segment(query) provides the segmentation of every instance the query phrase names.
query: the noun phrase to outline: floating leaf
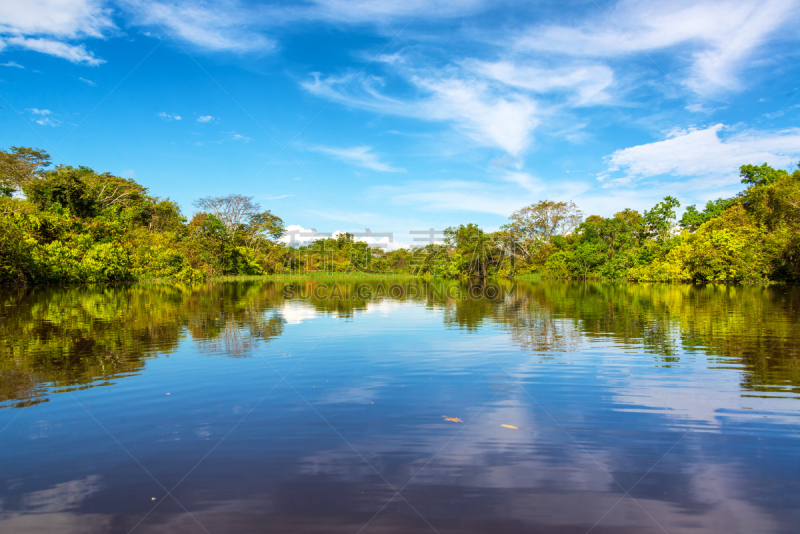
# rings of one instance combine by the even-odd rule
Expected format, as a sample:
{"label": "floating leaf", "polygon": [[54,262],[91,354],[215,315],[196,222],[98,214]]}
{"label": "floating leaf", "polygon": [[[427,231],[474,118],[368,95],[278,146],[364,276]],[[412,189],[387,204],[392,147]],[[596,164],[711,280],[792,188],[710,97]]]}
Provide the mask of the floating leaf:
{"label": "floating leaf", "polygon": [[442,417],[447,421],[456,422],[463,422],[461,419],[457,418],[455,418],[447,417],[443,415]]}
{"label": "floating leaf", "polygon": [[518,429],[518,427],[512,425],[502,424],[501,423],[501,427],[512,429]]}

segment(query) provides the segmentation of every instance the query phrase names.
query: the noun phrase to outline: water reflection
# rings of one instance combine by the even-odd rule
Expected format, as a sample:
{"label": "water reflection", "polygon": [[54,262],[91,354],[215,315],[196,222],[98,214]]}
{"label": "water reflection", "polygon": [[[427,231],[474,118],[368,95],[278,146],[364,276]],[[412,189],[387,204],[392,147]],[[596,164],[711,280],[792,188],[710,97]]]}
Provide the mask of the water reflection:
{"label": "water reflection", "polygon": [[488,284],[402,279],[218,283],[199,286],[145,285],[25,290],[2,294],[2,406],[15,409],[0,410],[0,531],[122,532],[230,531],[355,532],[576,532],[599,531],[648,532],[794,532],[800,516],[800,453],[798,428],[798,291],[785,288],[496,281]]}
{"label": "water reflection", "polygon": [[762,392],[797,393],[800,382],[800,291],[784,287],[603,284],[567,282],[514,282],[503,280],[484,284],[437,280],[412,280],[332,281],[214,283],[198,286],[152,284],[29,289],[3,293],[0,326],[1,405],[20,407],[47,399],[48,391],[87,386],[141,371],[147,358],[172,353],[186,336],[195,342],[201,352],[220,353],[233,357],[247,357],[256,347],[281,335],[286,323],[325,314],[347,319],[387,301],[413,301],[442,312],[443,325],[475,331],[485,324],[500,326],[523,349],[541,352],[574,352],[583,340],[612,339],[619,344],[643,349],[665,365],[678,364],[687,357],[719,358],[719,365],[743,365],[742,388]]}
{"label": "water reflection", "polygon": [[156,284],[23,289],[0,294],[0,371],[2,378],[0,401],[18,401],[10,405],[21,407],[47,400],[44,384],[57,391],[68,391],[140,372],[148,358],[174,352],[186,336],[198,343],[202,350],[221,352],[234,357],[246,355],[256,341],[267,341],[281,334],[283,322],[276,310],[281,305],[280,288],[273,284],[252,284],[242,283],[195,286]]}

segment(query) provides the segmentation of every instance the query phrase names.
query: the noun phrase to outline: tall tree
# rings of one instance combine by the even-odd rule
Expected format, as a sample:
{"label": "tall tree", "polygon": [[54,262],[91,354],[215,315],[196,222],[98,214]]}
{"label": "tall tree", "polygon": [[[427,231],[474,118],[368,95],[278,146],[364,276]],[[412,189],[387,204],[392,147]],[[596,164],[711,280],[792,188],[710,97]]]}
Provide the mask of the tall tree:
{"label": "tall tree", "polygon": [[695,231],[699,226],[708,221],[717,217],[721,216],[724,211],[734,203],[734,199],[720,199],[714,200],[709,200],[702,212],[698,211],[695,205],[688,206],[679,223],[683,227],[691,231]]}
{"label": "tall tree", "polygon": [[204,212],[213,215],[222,222],[229,234],[233,234],[243,226],[247,224],[253,216],[260,212],[261,206],[257,203],[253,202],[253,197],[235,194],[222,197],[217,197],[209,196],[198,199],[192,204]]}
{"label": "tall tree", "polygon": [[445,242],[455,253],[456,268],[460,273],[475,276],[486,277],[490,271],[502,258],[502,252],[493,241],[492,237],[486,233],[475,224],[470,224],[444,229]]}
{"label": "tall tree", "polygon": [[279,217],[273,214],[269,210],[250,215],[245,228],[245,240],[252,249],[257,250],[266,242],[272,243],[281,237],[285,231],[285,226],[283,220]]}
{"label": "tall tree", "polygon": [[760,166],[752,165],[742,165],[740,168],[741,183],[748,184],[754,186],[767,185],[774,183],[776,179],[789,174],[787,171],[780,169],[774,169],[766,163]]}
{"label": "tall tree", "polygon": [[569,235],[583,220],[583,214],[573,202],[559,202],[548,200],[543,200],[514,212],[510,217],[512,222],[505,226],[528,251],[533,250],[544,244],[549,243],[553,237]]}
{"label": "tall tree", "polygon": [[676,216],[675,208],[680,207],[680,202],[672,196],[665,196],[663,201],[657,204],[650,210],[644,212],[644,223],[651,235],[655,237],[660,241],[665,241],[671,236]]}
{"label": "tall tree", "polygon": [[50,165],[50,156],[44,151],[31,148],[12,146],[9,152],[0,151],[0,193],[4,196],[10,196],[13,192],[32,180],[40,176],[45,168]]}

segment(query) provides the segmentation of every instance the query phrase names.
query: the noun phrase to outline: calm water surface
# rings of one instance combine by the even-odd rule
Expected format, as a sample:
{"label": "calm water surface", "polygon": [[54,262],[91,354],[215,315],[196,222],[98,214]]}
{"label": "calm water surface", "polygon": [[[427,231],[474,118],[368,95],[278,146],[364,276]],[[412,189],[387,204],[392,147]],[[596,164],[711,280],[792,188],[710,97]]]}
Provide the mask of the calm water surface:
{"label": "calm water surface", "polygon": [[453,282],[332,280],[300,283],[266,282],[215,283],[203,286],[149,285],[20,290],[0,293],[0,532],[226,533],[231,532],[365,533],[642,532],[798,532],[800,511],[800,290],[789,288],[506,282],[479,287]]}

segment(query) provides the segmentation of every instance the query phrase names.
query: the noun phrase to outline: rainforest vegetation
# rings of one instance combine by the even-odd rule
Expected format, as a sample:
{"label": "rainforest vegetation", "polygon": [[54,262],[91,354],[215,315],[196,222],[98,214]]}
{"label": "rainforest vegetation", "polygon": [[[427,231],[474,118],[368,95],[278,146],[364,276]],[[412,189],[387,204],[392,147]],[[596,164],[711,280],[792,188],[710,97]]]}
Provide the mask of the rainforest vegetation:
{"label": "rainforest vegetation", "polygon": [[175,202],[155,196],[133,180],[94,171],[88,167],[52,166],[46,151],[14,146],[9,151],[0,151],[0,285],[21,285],[166,279],[195,282],[210,276],[327,273],[401,274],[452,277],[534,275],[551,278],[618,279],[649,281],[763,282],[800,280],[800,170],[791,173],[764,165],[743,165],[740,170],[744,190],[734,197],[709,201],[702,210],[690,205],[678,221],[679,200],[669,196],[642,214],[629,208],[607,218],[595,215],[586,217],[574,203],[543,200],[516,211],[498,232],[486,232],[473,223],[445,229],[444,243],[389,251],[356,240],[350,233],[316,240],[309,246],[291,247],[277,241],[286,232],[283,220],[246,196],[204,197],[195,202],[196,213],[189,220]]}

